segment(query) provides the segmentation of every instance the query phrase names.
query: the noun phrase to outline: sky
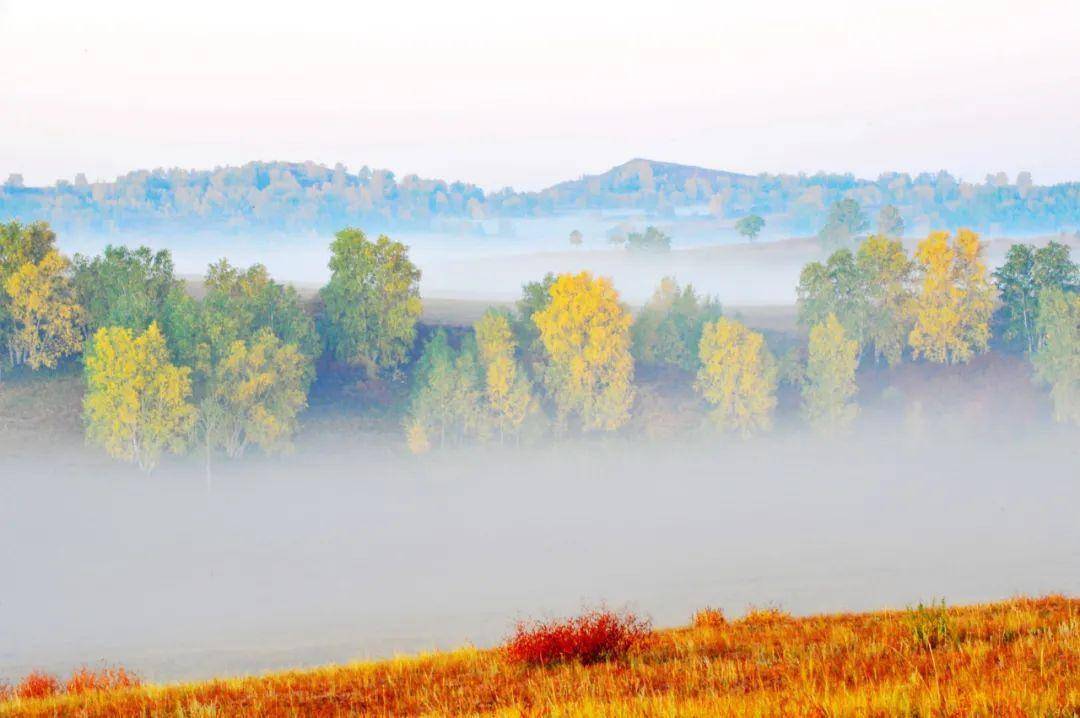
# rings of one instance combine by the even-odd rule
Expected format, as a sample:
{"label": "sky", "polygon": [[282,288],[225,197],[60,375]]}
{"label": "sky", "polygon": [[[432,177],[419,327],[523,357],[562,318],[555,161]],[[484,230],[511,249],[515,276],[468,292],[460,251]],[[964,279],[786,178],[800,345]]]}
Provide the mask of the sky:
{"label": "sky", "polygon": [[364,165],[500,188],[535,189],[641,157],[751,173],[837,171],[872,178],[885,171],[948,171],[978,182],[989,172],[1030,170],[1038,183],[1080,180],[1080,52],[1075,45],[1080,13],[1078,0],[870,0],[591,2],[587,0],[342,2],[54,0],[0,0],[0,178],[20,172],[28,184],[45,184],[83,172],[93,182],[131,170],[156,167],[205,168],[254,160],[341,162],[354,171]]}

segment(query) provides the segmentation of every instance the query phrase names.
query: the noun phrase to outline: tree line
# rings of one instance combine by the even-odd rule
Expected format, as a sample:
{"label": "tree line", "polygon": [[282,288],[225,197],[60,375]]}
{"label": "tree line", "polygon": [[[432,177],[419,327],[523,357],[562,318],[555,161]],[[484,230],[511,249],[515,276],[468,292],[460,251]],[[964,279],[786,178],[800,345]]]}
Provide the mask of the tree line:
{"label": "tree line", "polygon": [[90,181],[82,174],[47,187],[28,187],[17,173],[0,185],[0,216],[45,217],[57,228],[106,233],[149,230],[253,230],[326,231],[349,224],[382,229],[448,230],[485,233],[484,220],[508,220],[580,211],[637,209],[659,217],[674,217],[678,209],[689,209],[723,220],[747,215],[768,216],[773,227],[792,233],[812,232],[825,221],[836,204],[847,200],[875,208],[891,205],[920,233],[936,226],[968,226],[994,231],[1053,232],[1080,228],[1080,182],[1038,186],[1025,171],[1012,178],[1000,172],[977,182],[963,181],[946,172],[918,174],[886,173],[871,181],[846,174],[741,174],[637,158],[600,174],[557,184],[537,192],[520,192],[507,188],[487,193],[474,184],[396,175],[388,170],[363,167],[353,173],[340,164],[331,167],[315,163],[261,162],[203,170],[173,168],[132,171],[111,181]]}
{"label": "tree line", "polygon": [[319,366],[355,371],[366,378],[403,380],[410,386],[403,432],[413,452],[469,441],[516,442],[532,433],[613,432],[630,422],[638,392],[635,371],[663,372],[692,386],[717,430],[748,436],[770,430],[781,384],[799,391],[804,419],[817,431],[830,436],[848,431],[858,414],[856,372],[861,364],[920,360],[944,364],[965,363],[997,341],[1003,349],[1026,353],[1050,391],[1057,420],[1080,424],[1080,271],[1063,244],[1013,245],[999,270],[988,273],[979,236],[970,230],[930,233],[910,257],[899,239],[876,233],[803,268],[797,289],[799,322],[808,329],[808,341],[778,359],[762,334],[725,315],[717,302],[667,277],[635,318],[609,279],[586,273],[550,275],[526,285],[514,309],[491,309],[471,327],[432,330],[419,345],[420,273],[403,245],[382,235],[372,241],[358,228],[339,231],[330,246],[330,279],[313,304],[270,276],[262,264],[240,269],[223,260],[209,266],[200,288],[191,288],[176,277],[169,252],[111,246],[95,257],[61,255],[50,225],[0,224],[0,342],[7,365],[44,369],[81,353],[86,385],[84,408],[87,438],[113,456],[151,470],[165,452],[201,451],[209,467],[215,456],[241,457],[252,447],[271,453],[289,449]]}

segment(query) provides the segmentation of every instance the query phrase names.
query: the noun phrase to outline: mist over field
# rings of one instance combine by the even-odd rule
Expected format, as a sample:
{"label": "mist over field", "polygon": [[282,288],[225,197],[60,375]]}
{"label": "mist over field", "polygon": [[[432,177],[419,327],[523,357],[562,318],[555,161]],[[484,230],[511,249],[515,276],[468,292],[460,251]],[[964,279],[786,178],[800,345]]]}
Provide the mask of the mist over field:
{"label": "mist over field", "polygon": [[[23,423],[7,415],[0,499],[0,678],[121,660],[151,680],[200,678],[478,643],[495,645],[517,618],[570,613],[590,605],[631,606],[663,625],[678,624],[706,603],[736,615],[750,605],[776,604],[797,613],[903,606],[940,597],[954,603],[1080,589],[1080,525],[1076,522],[1078,446],[1073,431],[1049,421],[1049,403],[1020,359],[994,357],[968,367],[871,369],[860,372],[858,431],[843,440],[823,441],[795,421],[798,397],[781,395],[782,418],[775,434],[745,442],[671,424],[661,408],[636,417],[629,437],[528,442],[522,447],[470,446],[410,457],[404,450],[397,419],[350,405],[357,397],[317,384],[291,455],[216,462],[211,481],[197,451],[145,475],[83,445],[79,378],[71,373],[61,380],[55,417]],[[521,296],[521,286],[547,273],[587,269],[612,278],[624,303],[643,305],[664,276],[675,276],[784,344],[795,334],[795,289],[802,266],[823,256],[815,240],[772,236],[753,243],[675,222],[672,252],[639,254],[611,244],[605,233],[618,218],[583,213],[520,223],[503,237],[395,232],[421,270],[426,324],[468,325],[490,304],[505,305]],[[241,267],[258,262],[309,297],[327,281],[328,237],[150,236],[108,238],[73,233],[60,239],[64,252],[95,254],[108,242],[171,249],[178,273],[198,284],[207,264],[223,256]],[[999,264],[1010,239],[988,243],[987,263]],[[566,241],[575,228],[585,235],[580,247]],[[44,401],[30,387],[25,401]]]}
{"label": "mist over field", "polygon": [[599,717],[1080,716],[1080,151],[1076,0],[933,0],[733,3],[621,1],[318,3],[0,0],[0,612],[0,718]]}
{"label": "mist over field", "polygon": [[[729,306],[794,305],[799,273],[806,263],[826,256],[812,237],[794,237],[767,230],[755,243],[748,243],[731,228],[704,224],[692,217],[662,221],[641,213],[579,212],[548,218],[516,220],[501,235],[495,222],[489,235],[442,232],[386,231],[390,237],[409,246],[410,257],[423,272],[419,287],[424,298],[509,302],[519,298],[522,286],[550,272],[576,272],[585,269],[612,279],[625,302],[640,306],[653,294],[661,278],[670,275]],[[261,262],[277,279],[295,284],[302,291],[312,293],[329,278],[328,266],[330,233],[282,234],[220,234],[201,232],[178,235],[130,232],[109,236],[75,231],[60,237],[64,251],[95,255],[108,244],[143,245],[171,251],[178,274],[198,281],[210,263],[224,257],[241,268]],[[655,222],[672,236],[671,252],[638,254],[608,240],[612,231],[640,231]],[[1013,241],[1041,242],[1046,236],[1011,235],[989,239],[986,256],[989,267],[997,266]],[[1075,248],[1080,246],[1080,237],[1066,234],[1049,236]],[[573,247],[567,239],[575,229],[583,234],[583,244]]]}
{"label": "mist over field", "polygon": [[[397,442],[348,410],[312,409],[291,456],[217,463],[209,485],[199,456],[168,463],[149,477],[81,445],[76,416],[62,432],[5,443],[4,481],[0,483],[0,565],[5,566],[0,617],[0,676],[16,677],[37,666],[57,671],[119,659],[152,680],[206,677],[501,640],[516,618],[572,613],[586,605],[631,606],[663,625],[679,624],[705,603],[737,615],[749,605],[775,604],[797,613],[907,605],[940,597],[960,603],[1053,591],[1080,592],[1080,535],[1075,432],[1036,417],[1045,401],[1023,386],[1008,399],[991,394],[996,383],[1020,377],[982,365],[968,381],[958,372],[943,372],[919,396],[904,375],[887,387],[867,376],[860,397],[867,413],[854,436],[827,443],[793,425],[780,425],[775,435],[749,441],[696,434],[646,442],[616,437],[516,448],[465,447],[412,458]],[[926,410],[911,414],[916,395]]]}

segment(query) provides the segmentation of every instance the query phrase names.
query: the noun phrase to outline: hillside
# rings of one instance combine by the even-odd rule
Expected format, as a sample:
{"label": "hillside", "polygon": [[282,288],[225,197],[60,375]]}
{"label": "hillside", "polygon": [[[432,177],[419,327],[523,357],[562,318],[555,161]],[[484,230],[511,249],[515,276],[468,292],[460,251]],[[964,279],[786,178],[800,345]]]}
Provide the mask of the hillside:
{"label": "hillside", "polygon": [[89,691],[76,683],[71,695],[0,702],[3,718],[166,716],[172,718],[314,716],[769,716],[1076,716],[1080,708],[1080,600],[1049,597],[948,609],[938,606],[864,614],[840,614],[795,618],[775,609],[755,610],[730,623],[717,611],[700,612],[691,626],[658,631],[597,662],[522,663],[521,653],[466,648],[454,652],[199,683]]}
{"label": "hillside", "polygon": [[1000,172],[980,182],[964,181],[945,172],[919,174],[887,173],[872,181],[847,174],[743,174],[638,158],[603,172],[560,183],[537,192],[522,192],[507,188],[492,192],[467,182],[396,175],[392,170],[363,167],[353,173],[340,163],[332,167],[311,162],[257,162],[211,169],[160,168],[132,171],[111,181],[90,181],[83,175],[45,187],[28,187],[16,173],[0,186],[0,218],[45,219],[61,230],[110,235],[149,230],[179,234],[196,231],[221,233],[282,232],[309,234],[356,224],[369,230],[428,231],[481,235],[513,234],[512,221],[583,211],[633,211],[670,219],[687,214],[724,223],[752,212],[767,216],[770,232],[816,233],[834,201],[853,198],[872,214],[887,203],[898,207],[910,232],[966,226],[989,232],[1055,232],[1080,228],[1080,183],[1036,185],[1026,172],[1012,179]]}

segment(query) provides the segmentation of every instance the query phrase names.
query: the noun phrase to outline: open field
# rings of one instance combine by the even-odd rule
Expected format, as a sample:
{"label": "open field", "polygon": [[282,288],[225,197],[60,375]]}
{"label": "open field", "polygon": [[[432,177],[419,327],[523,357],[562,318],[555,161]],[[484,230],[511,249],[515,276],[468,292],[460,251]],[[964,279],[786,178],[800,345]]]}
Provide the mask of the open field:
{"label": "open field", "polygon": [[1060,596],[945,609],[939,606],[861,614],[837,614],[795,618],[776,610],[756,610],[731,623],[716,613],[703,614],[692,626],[658,631],[620,655],[598,662],[520,663],[499,650],[462,649],[451,652],[199,683],[146,686],[0,703],[0,716],[15,718],[101,717],[238,718],[301,716],[701,716],[1009,716],[1072,717],[1080,713],[1080,600]]}
{"label": "open field", "polygon": [[[84,444],[79,411],[81,377],[73,367],[52,376],[12,374],[0,388],[0,415],[20,417],[0,430],[0,567],[0,681],[13,681],[36,667],[63,674],[81,665],[119,660],[151,681],[202,679],[475,644],[494,646],[516,617],[572,612],[584,603],[632,604],[662,625],[676,625],[704,602],[734,613],[751,604],[777,602],[797,614],[905,605],[940,596],[954,603],[992,600],[1020,593],[1080,592],[1079,485],[1068,470],[1080,461],[1074,430],[1049,423],[1045,392],[1031,381],[1023,359],[990,353],[963,367],[936,367],[920,363],[860,375],[862,415],[850,439],[828,444],[805,432],[789,395],[775,433],[749,442],[695,431],[701,409],[675,402],[645,405],[624,434],[509,446],[462,446],[419,457],[408,455],[393,409],[380,413],[329,386],[316,387],[292,454],[217,461],[209,485],[200,456],[170,458],[150,477]],[[654,382],[643,380],[643,394],[653,396]]]}

